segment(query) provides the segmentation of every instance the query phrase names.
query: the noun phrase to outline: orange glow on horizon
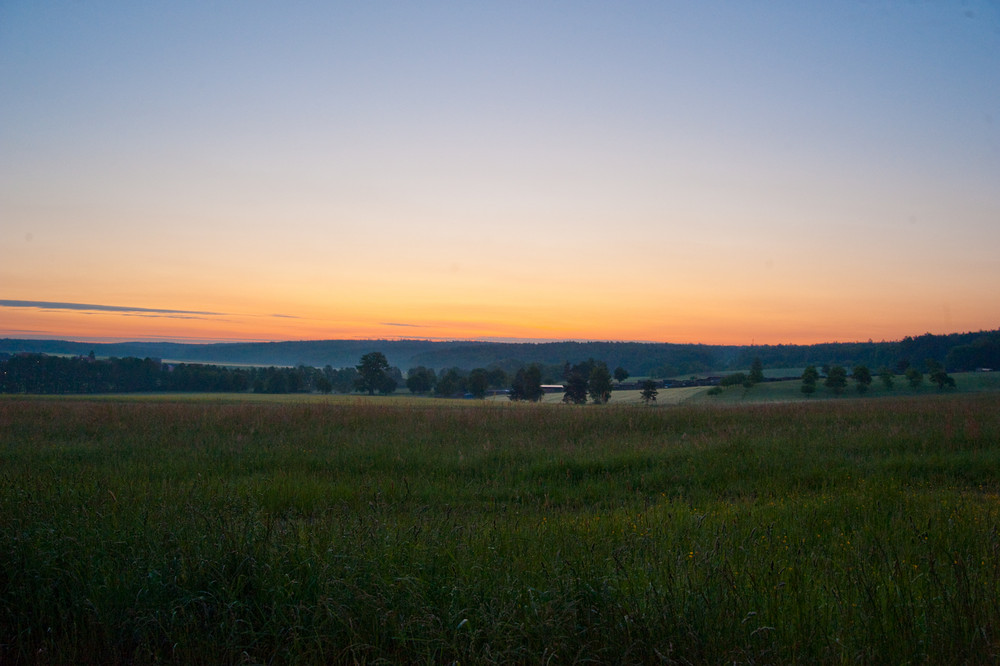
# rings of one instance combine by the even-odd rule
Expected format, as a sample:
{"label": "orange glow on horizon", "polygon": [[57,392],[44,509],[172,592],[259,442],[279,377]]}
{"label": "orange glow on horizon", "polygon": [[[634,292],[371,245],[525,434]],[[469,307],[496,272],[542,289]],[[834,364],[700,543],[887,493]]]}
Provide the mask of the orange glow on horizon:
{"label": "orange glow on horizon", "polygon": [[76,311],[21,307],[1,309],[0,337],[102,340],[156,340],[206,342],[348,339],[511,340],[597,340],[738,345],[761,344],[807,344],[869,340],[895,340],[928,332],[937,334],[993,329],[996,324],[954,321],[949,325],[929,326],[918,320],[908,321],[904,313],[885,313],[878,317],[871,311],[845,312],[833,326],[826,317],[809,324],[809,312],[782,312],[757,306],[738,311],[732,307],[664,307],[654,315],[630,303],[582,311],[573,306],[566,309],[544,309],[538,306],[427,308],[421,314],[411,307],[395,307],[395,316],[379,316],[376,308],[353,309],[331,314],[318,307],[307,311],[309,316],[285,314],[173,314]]}

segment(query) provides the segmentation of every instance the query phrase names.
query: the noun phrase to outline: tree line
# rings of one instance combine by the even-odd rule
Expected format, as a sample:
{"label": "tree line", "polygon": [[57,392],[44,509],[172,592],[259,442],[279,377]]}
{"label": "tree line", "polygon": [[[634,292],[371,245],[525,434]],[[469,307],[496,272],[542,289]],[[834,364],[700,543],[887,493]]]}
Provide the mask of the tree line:
{"label": "tree line", "polygon": [[[510,379],[506,371],[499,367],[481,368],[466,370],[455,367],[438,372],[431,368],[420,365],[408,370],[404,384],[410,393],[418,395],[433,395],[439,397],[460,397],[483,398],[491,391],[496,392],[508,390]],[[386,356],[380,352],[370,352],[362,356],[356,367],[359,377],[355,385],[357,390],[371,394],[378,393],[386,394],[395,391],[399,383],[392,375],[393,371],[399,372],[390,366]]]}
{"label": "tree line", "polygon": [[752,357],[760,357],[768,367],[794,367],[817,366],[824,362],[846,367],[863,366],[869,368],[886,368],[898,375],[904,375],[910,367],[918,367],[930,359],[950,372],[974,371],[979,368],[1000,369],[1000,331],[980,331],[944,335],[926,334],[918,336],[908,336],[899,341],[881,342],[831,343],[808,345],[760,345],[743,348],[733,358],[729,367],[747,367]]}
{"label": "tree line", "polygon": [[235,368],[201,364],[171,364],[148,358],[118,358],[98,359],[93,356],[64,357],[39,354],[20,354],[0,359],[0,393],[75,394],[142,392],[241,392],[268,393],[349,392],[354,390],[357,370],[353,368],[271,367]]}
{"label": "tree line", "polygon": [[391,394],[404,384],[414,394],[431,394],[443,397],[484,397],[490,390],[501,391],[510,387],[508,374],[499,368],[466,370],[454,368],[439,373],[422,366],[410,369],[405,380],[400,369],[391,366],[380,351],[363,355],[357,366],[336,369],[329,365],[319,368],[302,365],[294,367],[231,367],[207,364],[167,363],[151,358],[96,358],[92,352],[86,356],[61,356],[25,353],[0,355],[0,393],[79,394],[146,392],[244,392],[277,394],[292,393],[345,393]]}
{"label": "tree line", "polygon": [[[944,334],[925,334],[896,341],[835,343],[805,345],[718,345],[618,342],[505,343],[399,340],[342,340],[246,343],[186,344],[172,343],[84,343],[65,341],[0,339],[0,352],[79,356],[94,348],[100,357],[168,358],[191,364],[301,367],[351,367],[361,355],[377,349],[387,355],[396,366],[434,368],[439,375],[451,368],[501,369],[511,378],[517,370],[535,362],[542,370],[545,383],[560,381],[564,362],[579,363],[590,357],[604,360],[611,367],[626,367],[635,375],[662,378],[747,368],[754,357],[760,357],[767,367],[800,367],[830,363],[848,367],[864,365],[870,368],[887,367],[902,375],[906,367],[931,357],[952,372],[975,370],[981,367],[1000,368],[1000,330]],[[396,380],[401,385],[404,381],[402,373]]]}
{"label": "tree line", "polygon": [[[375,351],[364,354],[356,366],[337,369],[330,367],[229,367],[209,364],[167,363],[151,358],[96,358],[92,352],[86,356],[60,356],[37,354],[0,355],[0,393],[45,394],[86,394],[142,392],[242,392],[278,394],[291,393],[343,393],[392,394],[403,384],[414,395],[483,398],[491,392],[506,394],[513,400],[537,401],[542,397],[544,385],[566,380],[568,402],[585,402],[588,396],[595,402],[606,402],[611,392],[611,374],[604,363],[591,360],[576,365],[546,366],[531,364],[518,368],[512,376],[500,367],[464,369],[452,368],[439,372],[424,366],[411,367],[405,378],[399,369],[390,365],[384,354]],[[614,374],[620,381],[629,375],[619,367]]]}
{"label": "tree line", "polygon": [[[825,387],[836,394],[842,393],[848,385],[848,372],[845,367],[838,365],[824,365],[821,369]],[[927,358],[924,365],[928,380],[940,389],[952,388],[956,386],[954,378],[949,375],[944,366],[933,358]],[[857,365],[852,368],[850,376],[858,393],[866,393],[874,380],[871,370],[866,365]],[[807,395],[813,394],[821,377],[820,371],[813,365],[808,365],[801,376],[801,392]],[[911,390],[920,388],[925,379],[925,373],[917,367],[906,364],[901,373]],[[894,389],[897,374],[893,370],[887,367],[881,367],[876,374],[886,390]]]}
{"label": "tree line", "polygon": [[[345,393],[392,394],[403,384],[411,394],[444,397],[483,398],[490,394],[505,394],[511,401],[539,401],[548,385],[562,389],[564,403],[607,403],[613,389],[630,375],[619,365],[612,374],[606,362],[591,358],[583,362],[546,365],[535,363],[520,366],[512,374],[497,366],[464,370],[456,367],[438,372],[426,366],[415,366],[404,375],[380,352],[365,353],[356,366],[336,369],[331,367],[229,367],[203,364],[165,363],[155,359],[121,358],[97,359],[92,352],[87,356],[68,357],[39,354],[0,355],[0,393],[81,394],[135,392],[161,392]],[[888,389],[900,374],[911,387],[919,387],[926,378],[941,389],[955,386],[944,365],[933,358],[927,358],[921,368],[900,362],[895,368],[881,367],[876,375]],[[854,365],[850,374],[843,365],[821,365],[824,386],[837,394],[844,390],[849,376],[859,393],[866,392],[875,377],[866,364]],[[722,378],[719,388],[731,385],[751,386],[764,380],[762,360],[754,357],[749,374],[737,372]],[[980,367],[995,359],[992,340],[974,342],[971,350],[959,350]],[[814,393],[821,376],[815,365],[809,365],[801,377],[803,394]],[[658,382],[648,379],[637,385],[646,403],[656,401]]]}
{"label": "tree line", "polygon": [[[941,335],[928,333],[920,336],[909,336],[897,341],[834,343],[806,345],[718,345],[618,342],[561,342],[539,343],[450,342],[427,343],[427,350],[411,356],[411,367],[436,368],[439,375],[449,368],[462,369],[467,373],[472,369],[503,370],[511,378],[522,368],[534,363],[543,371],[543,384],[558,383],[564,380],[565,362],[585,363],[588,358],[602,359],[610,367],[626,367],[632,374],[656,379],[746,368],[758,357],[766,367],[802,367],[827,363],[850,367],[864,365],[870,368],[888,367],[898,374],[928,358],[934,359],[952,372],[967,371],[982,367],[1000,368],[1000,330]],[[397,358],[396,342],[379,342],[386,355]]]}

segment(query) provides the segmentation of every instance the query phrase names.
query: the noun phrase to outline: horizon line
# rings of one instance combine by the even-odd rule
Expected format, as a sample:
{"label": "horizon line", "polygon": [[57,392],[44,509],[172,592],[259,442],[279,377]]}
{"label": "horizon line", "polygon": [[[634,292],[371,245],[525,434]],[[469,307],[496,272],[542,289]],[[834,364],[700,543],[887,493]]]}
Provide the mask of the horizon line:
{"label": "horizon line", "polygon": [[269,339],[253,338],[221,338],[217,339],[174,336],[145,339],[97,337],[91,338],[76,338],[45,335],[30,335],[26,337],[5,337],[1,339],[11,340],[61,342],[108,345],[119,344],[174,344],[196,346],[219,344],[269,344],[323,342],[398,342],[532,344],[586,343],[631,344],[731,347],[743,348],[789,346],[812,346],[830,344],[874,344],[897,343],[907,338],[921,337],[925,335],[955,335],[997,332],[999,328],[939,334],[927,332],[917,335],[909,335],[893,340],[838,340],[810,343],[728,343],[672,342],[645,340],[582,338],[527,338],[505,337],[466,338],[438,337],[380,337]]}

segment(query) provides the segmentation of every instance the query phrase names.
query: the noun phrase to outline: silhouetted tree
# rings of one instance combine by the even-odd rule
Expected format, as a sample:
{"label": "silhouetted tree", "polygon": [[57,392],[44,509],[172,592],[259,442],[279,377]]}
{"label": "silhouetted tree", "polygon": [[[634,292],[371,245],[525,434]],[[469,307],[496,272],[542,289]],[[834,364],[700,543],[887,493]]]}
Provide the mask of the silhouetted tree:
{"label": "silhouetted tree", "polygon": [[273,394],[288,393],[288,382],[286,374],[279,369],[273,366],[268,369],[265,381],[265,392]]}
{"label": "silhouetted tree", "polygon": [[351,393],[355,388],[355,383],[359,376],[355,367],[350,367],[338,369],[333,369],[330,365],[326,365],[323,370],[323,374],[331,383],[334,390],[340,393]]}
{"label": "silhouetted tree", "polygon": [[842,392],[846,386],[847,380],[847,376],[846,369],[838,365],[828,367],[827,378],[825,381],[825,386],[838,394]]}
{"label": "silhouetted tree", "polygon": [[597,362],[592,367],[588,383],[588,391],[591,398],[594,403],[601,404],[607,403],[613,390],[612,377],[607,365],[603,362]]}
{"label": "silhouetted tree", "polygon": [[[377,391],[384,393],[390,393],[395,390],[396,384],[388,375],[390,366],[383,352],[371,352],[362,356],[359,363],[356,367],[359,376],[355,383],[357,389],[372,395]],[[388,389],[391,381],[392,388]]]}
{"label": "silhouetted tree", "polygon": [[955,383],[954,379],[948,375],[943,366],[938,362],[932,359],[929,359],[925,362],[928,369],[928,377],[930,381],[938,386],[939,390],[949,387],[954,387]]}
{"label": "silhouetted tree", "polygon": [[652,402],[656,401],[658,393],[658,386],[656,381],[651,379],[646,379],[640,383],[641,391],[641,398],[644,403],[648,405]]}
{"label": "silhouetted tree", "polygon": [[808,395],[814,393],[816,389],[816,384],[819,378],[819,374],[814,365],[810,365],[805,368],[801,378],[802,383],[801,388],[802,392]]}
{"label": "silhouetted tree", "polygon": [[384,395],[392,394],[398,386],[397,380],[395,379],[387,373],[382,376],[377,387],[378,392]]}
{"label": "silhouetted tree", "polygon": [[408,371],[405,385],[410,392],[416,394],[423,394],[428,393],[434,388],[436,381],[436,375],[433,369],[427,368],[423,366],[418,366]]}
{"label": "silhouetted tree", "polygon": [[442,397],[451,397],[464,392],[464,379],[458,368],[449,368],[441,373],[437,380],[435,387],[435,395]]}
{"label": "silhouetted tree", "polygon": [[500,367],[492,367],[487,370],[488,387],[496,389],[500,389],[508,386],[508,374]]}
{"label": "silhouetted tree", "polygon": [[475,368],[469,374],[466,384],[467,391],[471,394],[473,398],[480,399],[485,398],[486,393],[488,386],[488,372],[483,368]]}
{"label": "silhouetted tree", "polygon": [[872,381],[871,373],[867,366],[861,365],[853,367],[852,376],[856,384],[856,388],[859,393],[863,393],[867,391]]}
{"label": "silhouetted tree", "polygon": [[526,367],[523,367],[518,370],[512,383],[508,397],[513,401],[518,401],[523,400],[536,402],[542,399],[543,393],[541,382],[542,373],[541,368],[538,364],[533,363]]}
{"label": "silhouetted tree", "polygon": [[568,375],[564,383],[564,391],[563,402],[577,404],[585,404],[587,400],[588,390],[588,378],[578,371],[571,370]]}
{"label": "silhouetted tree", "polygon": [[719,381],[719,385],[724,387],[744,385],[749,383],[748,377],[745,373],[737,372],[725,376]]}

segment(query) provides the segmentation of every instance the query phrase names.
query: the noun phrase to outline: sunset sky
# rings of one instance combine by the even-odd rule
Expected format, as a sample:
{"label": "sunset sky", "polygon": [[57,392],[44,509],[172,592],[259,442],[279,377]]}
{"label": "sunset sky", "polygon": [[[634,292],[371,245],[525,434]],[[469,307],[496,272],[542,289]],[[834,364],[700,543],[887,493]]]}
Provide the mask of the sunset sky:
{"label": "sunset sky", "polygon": [[363,338],[631,340],[746,344],[873,340],[1000,328],[1000,5],[996,1],[940,2],[262,2],[0,1],[0,337],[205,341]]}

